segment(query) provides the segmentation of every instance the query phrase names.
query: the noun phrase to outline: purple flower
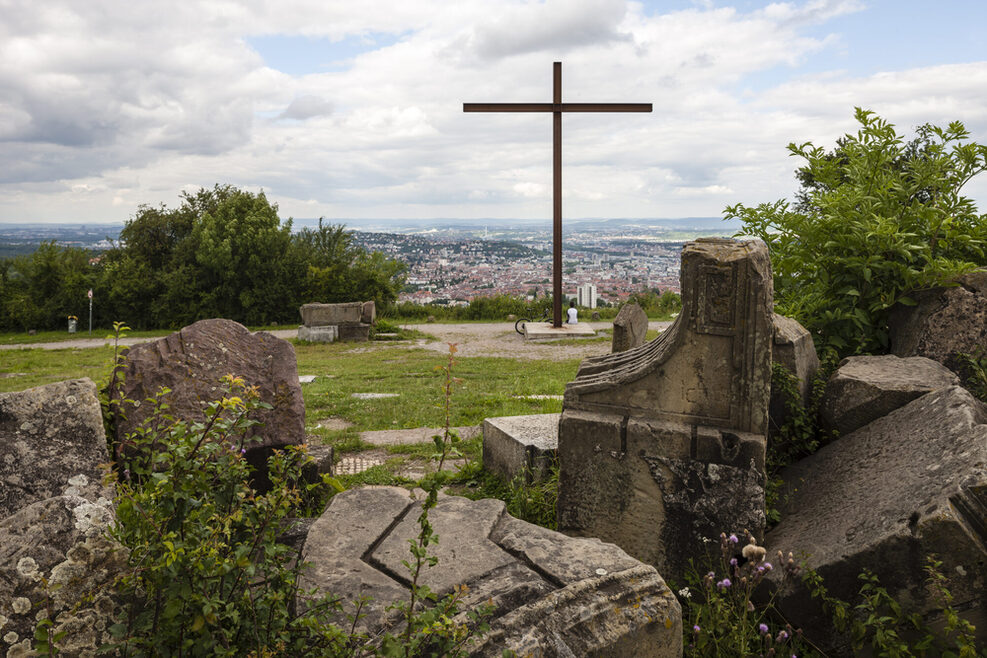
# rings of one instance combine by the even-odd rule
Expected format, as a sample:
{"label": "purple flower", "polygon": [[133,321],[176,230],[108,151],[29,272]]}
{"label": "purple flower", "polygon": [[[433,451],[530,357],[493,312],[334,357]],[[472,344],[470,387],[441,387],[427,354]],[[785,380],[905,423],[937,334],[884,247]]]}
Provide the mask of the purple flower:
{"label": "purple flower", "polygon": [[760,623],[759,626],[759,630],[762,635],[767,634],[769,630],[768,626],[764,623]]}
{"label": "purple flower", "polygon": [[731,566],[737,566],[738,562],[736,558],[731,558],[730,563]]}
{"label": "purple flower", "polygon": [[740,541],[739,540],[736,535],[737,534],[731,534],[728,539],[731,543],[736,544]]}
{"label": "purple flower", "polygon": [[731,582],[729,578],[724,578],[724,579],[718,582],[717,585],[720,589],[725,589],[731,586]]}
{"label": "purple flower", "polygon": [[785,641],[789,636],[787,632],[788,631],[782,630],[778,633],[776,640],[776,642],[781,643]]}
{"label": "purple flower", "polygon": [[246,449],[245,448],[241,448],[240,453],[241,455],[245,455],[246,451]]}
{"label": "purple flower", "polygon": [[699,625],[694,625],[693,628],[694,633],[699,633],[701,629]]}

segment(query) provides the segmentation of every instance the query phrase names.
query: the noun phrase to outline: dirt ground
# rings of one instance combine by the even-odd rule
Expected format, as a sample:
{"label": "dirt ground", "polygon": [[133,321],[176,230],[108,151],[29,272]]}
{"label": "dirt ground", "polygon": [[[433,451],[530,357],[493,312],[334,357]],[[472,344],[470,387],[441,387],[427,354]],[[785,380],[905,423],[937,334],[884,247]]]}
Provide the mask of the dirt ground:
{"label": "dirt ground", "polygon": [[[558,359],[581,358],[609,353],[611,341],[595,339],[568,339],[563,342],[555,341],[527,341],[514,330],[513,323],[496,323],[434,324],[409,324],[401,326],[418,330],[435,337],[437,341],[419,340],[411,344],[441,353],[447,353],[447,343],[456,343],[459,356],[486,356],[531,359]],[[87,339],[83,338],[57,342],[16,345],[0,345],[0,350],[28,348],[57,349],[98,347],[108,343],[103,339]],[[409,342],[382,341],[355,348],[359,351],[372,352],[396,346],[407,346]],[[275,336],[288,339],[297,336],[297,328],[272,331]],[[590,322],[594,329],[612,329],[612,322]],[[649,328],[661,331],[672,323],[652,321]],[[119,342],[123,345],[130,345],[154,339],[138,339],[124,338]]]}

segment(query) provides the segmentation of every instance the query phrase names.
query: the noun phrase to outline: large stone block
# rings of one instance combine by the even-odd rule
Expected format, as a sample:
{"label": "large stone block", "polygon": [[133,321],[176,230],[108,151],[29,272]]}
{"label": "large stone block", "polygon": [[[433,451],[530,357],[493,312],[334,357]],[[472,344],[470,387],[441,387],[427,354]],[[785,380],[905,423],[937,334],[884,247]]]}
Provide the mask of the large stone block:
{"label": "large stone block", "polygon": [[88,378],[55,383],[19,392],[0,393],[0,519],[32,503],[63,494],[80,495],[92,500],[108,494],[102,487],[103,472],[99,465],[109,462],[109,457],[96,385]]}
{"label": "large stone block", "polygon": [[762,242],[703,239],[687,244],[682,255],[681,283],[683,308],[673,325],[650,343],[628,351],[585,360],[566,389],[559,433],[560,485],[558,507],[559,529],[574,535],[593,536],[615,543],[633,556],[656,566],[663,575],[682,583],[689,558],[699,557],[707,539],[723,531],[747,529],[759,537],[764,527],[764,467],[771,371],[772,319],[772,283],[767,249]]}
{"label": "large stone block", "polygon": [[[893,598],[912,611],[928,612],[938,605],[925,583],[926,556],[935,554],[943,562],[942,569],[956,609],[976,623],[981,643],[987,640],[987,414],[987,407],[956,385],[931,392],[827,446],[781,473],[788,489],[780,495],[782,520],[765,538],[770,555],[778,549],[808,553],[808,565],[822,575],[831,594],[848,601],[861,586],[857,576],[865,568],[875,573]],[[774,602],[790,620],[825,646],[835,643],[821,610],[800,584],[788,583]]]}
{"label": "large stone block", "polygon": [[[423,570],[422,581],[442,597],[461,585],[468,587],[455,622],[464,623],[466,611],[488,602],[493,606],[489,632],[469,650],[471,656],[499,656],[507,648],[521,655],[562,656],[681,656],[681,608],[655,568],[639,563],[618,548],[595,539],[571,538],[518,520],[505,513],[503,501],[441,496],[429,519],[440,539],[432,552],[439,560],[437,567]],[[409,599],[409,571],[401,562],[410,559],[409,540],[417,536],[419,502],[410,498],[407,490],[394,487],[374,487],[348,491],[334,497],[322,516],[310,527],[301,558],[309,564],[300,578],[300,591],[314,587],[344,598],[344,612],[353,614],[357,597],[369,597],[356,627],[371,633],[401,629],[402,622],[396,611],[387,609],[392,602]]]}
{"label": "large stone block", "polygon": [[297,338],[301,341],[327,343],[334,342],[338,337],[338,326],[334,325],[318,326],[309,326],[303,325],[298,328]]}
{"label": "large stone block", "polygon": [[893,355],[855,356],[844,359],[828,381],[820,408],[820,419],[824,429],[837,431],[841,435],[847,434],[936,389],[959,384],[959,378],[939,363],[923,357],[900,358]]}
{"label": "large stone block", "polygon": [[364,304],[360,302],[350,302],[346,303],[335,303],[331,304],[313,303],[303,305],[299,308],[304,325],[312,327],[319,326],[349,324],[358,324],[362,321]]}
{"label": "large stone block", "polygon": [[984,350],[987,343],[987,269],[982,269],[960,277],[955,287],[941,287],[919,292],[913,295],[917,303],[915,306],[895,306],[889,320],[890,340],[893,353],[898,356],[924,356],[943,364],[957,374],[963,375],[964,364],[960,354],[974,354]]}
{"label": "large stone block", "polygon": [[819,361],[810,332],[794,319],[777,314],[773,314],[772,319],[774,330],[772,362],[783,366],[799,380],[799,391],[804,402],[809,397],[811,384],[819,368]]}
{"label": "large stone block", "polygon": [[634,303],[627,303],[622,306],[613,322],[612,353],[623,352],[644,344],[646,337],[649,322],[646,314],[640,306]]}
{"label": "large stone block", "polygon": [[[223,393],[221,378],[228,374],[238,375],[249,385],[257,386],[261,401],[272,405],[272,409],[256,411],[255,419],[262,423],[248,429],[247,458],[259,473],[258,484],[265,484],[266,462],[271,450],[305,442],[303,398],[298,378],[295,354],[291,344],[266,332],[251,333],[239,323],[223,319],[202,320],[162,339],[137,345],[126,351],[124,363],[116,368],[110,386],[110,400],[133,400],[139,402],[156,395],[162,387],[170,388],[167,399],[172,417],[192,421],[204,420],[203,403],[219,399]],[[128,435],[150,416],[153,404],[123,405],[125,415],[116,419],[115,438],[118,449]]]}
{"label": "large stone block", "polygon": [[363,302],[361,309],[361,322],[365,324],[373,324],[376,319],[376,307],[374,301]]}
{"label": "large stone block", "polygon": [[560,414],[538,414],[534,415],[488,418],[483,422],[483,465],[486,470],[496,473],[509,482],[522,475],[527,483],[543,480],[548,474],[555,459],[558,440],[558,429]]}

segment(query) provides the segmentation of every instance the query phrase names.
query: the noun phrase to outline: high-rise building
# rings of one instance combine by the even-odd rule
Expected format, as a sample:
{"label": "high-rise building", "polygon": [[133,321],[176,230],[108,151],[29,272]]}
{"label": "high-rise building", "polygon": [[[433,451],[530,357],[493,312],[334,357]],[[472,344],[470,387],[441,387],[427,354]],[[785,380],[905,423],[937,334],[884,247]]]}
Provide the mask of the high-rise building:
{"label": "high-rise building", "polygon": [[597,287],[593,284],[583,284],[577,288],[577,304],[580,306],[590,308],[596,308],[597,304]]}

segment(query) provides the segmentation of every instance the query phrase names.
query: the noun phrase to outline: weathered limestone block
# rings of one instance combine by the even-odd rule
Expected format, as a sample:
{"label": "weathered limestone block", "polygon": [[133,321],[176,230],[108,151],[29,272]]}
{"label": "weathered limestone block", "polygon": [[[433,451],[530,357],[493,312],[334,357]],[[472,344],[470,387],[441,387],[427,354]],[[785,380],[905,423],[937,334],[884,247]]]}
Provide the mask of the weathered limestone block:
{"label": "weathered limestone block", "polygon": [[[110,400],[132,400],[140,402],[152,397],[164,386],[170,389],[167,399],[172,417],[190,421],[204,419],[203,403],[219,399],[223,393],[221,378],[228,373],[242,377],[247,385],[258,386],[261,401],[271,404],[273,409],[256,411],[255,419],[263,423],[247,429],[247,459],[258,471],[260,484],[266,482],[266,461],[272,449],[304,443],[304,406],[293,347],[286,341],[265,332],[252,333],[239,323],[223,319],[198,321],[162,339],[137,345],[126,351],[124,363],[116,368],[110,386]],[[125,417],[117,419],[115,430],[118,449],[126,437],[151,415],[153,404],[124,404]]]}
{"label": "weathered limestone block", "polygon": [[338,326],[334,325],[318,326],[309,326],[303,325],[298,327],[298,333],[297,338],[301,341],[330,343],[335,341],[338,337]]}
{"label": "weathered limestone block", "polygon": [[[924,584],[926,556],[938,555],[956,609],[976,624],[981,645],[987,637],[987,408],[962,388],[955,386],[933,391],[872,422],[782,472],[788,491],[782,493],[782,520],[765,538],[771,556],[778,550],[808,553],[808,565],[822,575],[830,594],[848,601],[861,585],[856,576],[866,567],[878,576],[883,587],[908,610],[926,612],[938,605]],[[789,620],[825,646],[834,644],[825,616],[800,584],[787,584],[775,602]]]}
{"label": "weathered limestone block", "polygon": [[[430,552],[439,558],[438,566],[423,571],[422,581],[442,597],[464,584],[469,588],[462,601],[456,623],[466,622],[465,612],[490,601],[494,607],[487,636],[469,648],[472,656],[495,657],[508,648],[520,655],[557,656],[681,656],[681,609],[676,599],[653,567],[641,564],[616,547],[593,539],[572,538],[520,521],[505,513],[503,501],[441,496],[429,519],[440,539]],[[400,562],[410,559],[408,540],[417,535],[420,502],[412,499],[407,490],[395,487],[371,487],[338,494],[308,532],[301,559],[309,564],[300,578],[300,591],[314,587],[344,598],[346,614],[355,612],[354,600],[363,595],[371,600],[363,606],[357,628],[373,633],[401,628],[400,616],[386,608],[395,600],[408,600],[409,572]]]}
{"label": "weathered limestone block", "polygon": [[346,324],[358,324],[362,322],[364,304],[360,302],[348,302],[346,303],[334,303],[330,304],[316,303],[304,304],[299,309],[304,325],[309,327]]}
{"label": "weathered limestone block", "polygon": [[819,368],[819,361],[811,334],[799,323],[795,320],[778,314],[772,314],[772,321],[774,328],[772,359],[773,363],[782,365],[799,380],[800,391],[803,401],[808,400],[812,380]]}
{"label": "weathered limestone block", "polygon": [[365,324],[373,324],[376,319],[376,307],[374,301],[363,302],[361,309],[361,322]]}
{"label": "weathered limestone block", "polygon": [[486,470],[496,473],[509,482],[522,475],[527,483],[539,481],[547,477],[555,459],[558,440],[558,427],[560,414],[538,414],[534,415],[488,418],[483,422],[483,465]]}
{"label": "weathered limestone block", "polygon": [[914,294],[916,306],[896,306],[889,319],[890,341],[893,354],[903,357],[923,356],[941,363],[957,374],[962,375],[964,366],[959,354],[975,354],[984,350],[987,345],[987,269],[980,269],[959,278],[955,287],[940,287]]}
{"label": "weathered limestone block", "polygon": [[80,495],[93,500],[110,495],[101,485],[103,474],[100,465],[109,461],[105,435],[96,385],[88,378],[55,383],[18,392],[0,394],[0,520],[28,504],[63,494]]}
{"label": "weathered limestone block", "polygon": [[617,544],[631,555],[655,566],[664,576],[682,583],[689,558],[697,558],[705,549],[705,539],[745,528],[758,537],[764,528],[764,463],[771,373],[772,317],[772,281],[767,250],[762,241],[703,239],[687,244],[682,254],[681,283],[683,308],[675,322],[654,341],[630,351],[584,360],[576,378],[566,388],[559,433],[560,483],[558,509],[559,530],[575,535],[599,537]]}
{"label": "weathered limestone block", "polygon": [[820,408],[820,419],[824,428],[845,435],[936,389],[959,384],[959,378],[939,363],[923,357],[900,358],[893,355],[855,356],[844,359],[828,381]]}
{"label": "weathered limestone block", "polygon": [[648,317],[641,307],[634,303],[627,303],[622,306],[613,322],[612,353],[623,352],[644,344],[648,328]]}
{"label": "weathered limestone block", "polygon": [[[61,656],[93,655],[95,649],[109,640],[108,630],[122,612],[112,587],[114,578],[126,570],[127,550],[107,538],[105,533],[113,518],[113,505],[108,499],[102,498],[94,502],[75,495],[63,495],[32,503],[0,521],[0,655],[26,655],[19,652],[31,647],[38,613],[50,605],[55,634],[65,631],[65,636],[58,644]],[[43,579],[48,581],[47,592]]]}

